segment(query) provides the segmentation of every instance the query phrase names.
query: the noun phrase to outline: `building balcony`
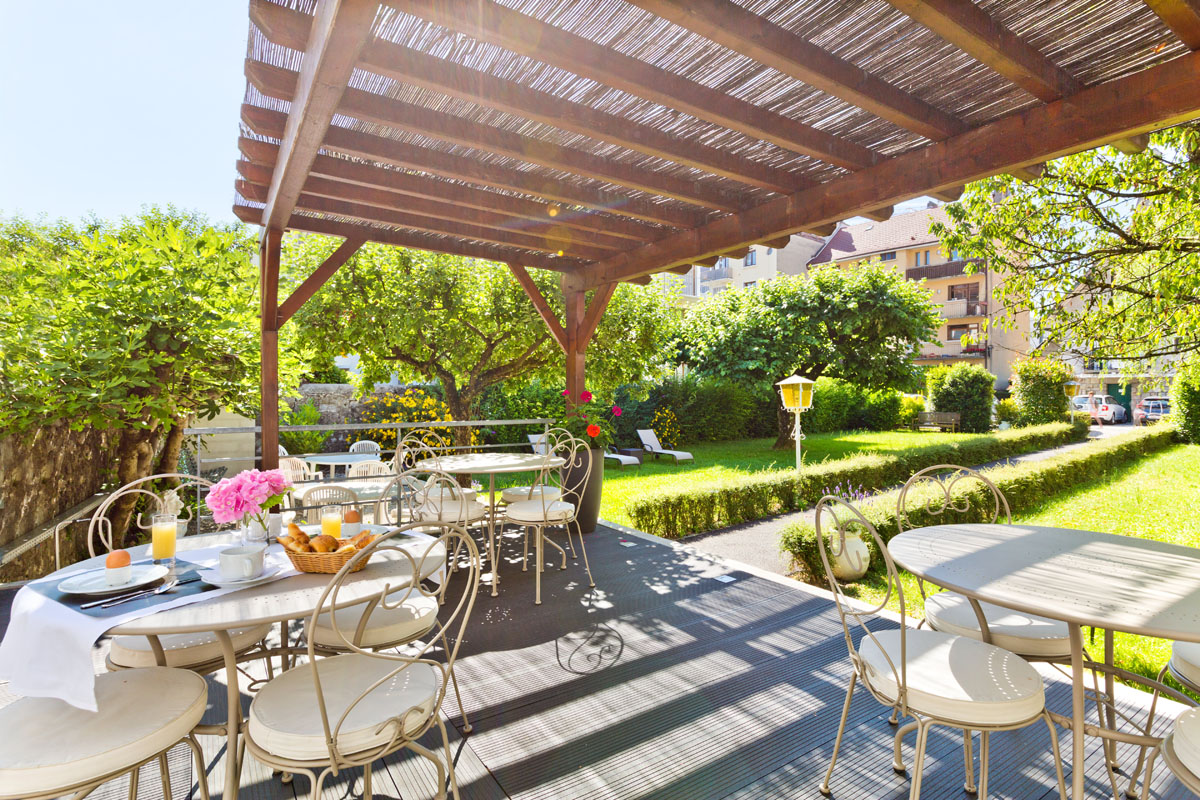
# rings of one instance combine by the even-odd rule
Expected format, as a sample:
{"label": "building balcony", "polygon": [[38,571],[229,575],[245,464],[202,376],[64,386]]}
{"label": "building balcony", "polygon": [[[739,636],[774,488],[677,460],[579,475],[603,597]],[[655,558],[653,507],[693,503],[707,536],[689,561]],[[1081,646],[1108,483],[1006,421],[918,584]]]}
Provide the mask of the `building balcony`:
{"label": "building balcony", "polygon": [[928,344],[924,346],[918,358],[923,359],[981,358],[985,356],[987,348],[986,342],[964,343],[960,339],[941,341],[941,348]]}
{"label": "building balcony", "polygon": [[965,274],[965,269],[970,264],[981,263],[977,260],[958,260],[939,264],[908,268],[905,272],[906,279],[914,280],[947,278]]}
{"label": "building balcony", "polygon": [[972,317],[986,317],[988,313],[988,301],[959,299],[945,302],[939,308],[943,319],[954,319]]}
{"label": "building balcony", "polygon": [[732,268],[729,266],[717,266],[711,267],[697,266],[698,276],[701,282],[706,282],[722,280],[729,281],[732,277]]}

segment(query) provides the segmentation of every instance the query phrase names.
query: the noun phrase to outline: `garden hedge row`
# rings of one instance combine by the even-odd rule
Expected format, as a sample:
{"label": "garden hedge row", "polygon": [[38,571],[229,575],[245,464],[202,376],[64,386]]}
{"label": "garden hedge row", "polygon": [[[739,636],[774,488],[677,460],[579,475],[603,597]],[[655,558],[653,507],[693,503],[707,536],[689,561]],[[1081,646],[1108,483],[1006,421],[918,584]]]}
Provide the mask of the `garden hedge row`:
{"label": "garden hedge row", "polygon": [[637,529],[671,539],[807,507],[816,503],[829,487],[848,485],[868,492],[903,483],[914,471],[943,462],[975,465],[1085,439],[1089,428],[1083,420],[1010,430],[960,441],[909,448],[895,453],[858,455],[805,466],[799,476],[794,469],[766,471],[704,484],[649,493],[629,502],[626,510]]}
{"label": "garden hedge row", "polygon": [[[1179,435],[1174,426],[1163,424],[1135,430],[1129,433],[1098,441],[1044,460],[993,468],[982,472],[1003,492],[1014,516],[1035,506],[1068,489],[1087,483],[1108,472],[1175,443]],[[928,485],[911,493],[906,503],[910,527],[956,522],[990,521],[994,508],[990,491],[978,481],[967,480],[956,483],[951,496],[954,507],[963,513],[952,512],[952,518],[933,512],[942,507],[943,496],[935,486]],[[806,581],[825,585],[813,524],[805,521],[787,526],[781,534],[781,550],[792,558],[793,568]],[[856,504],[886,542],[898,533],[897,504],[899,490],[893,490]],[[872,568],[879,568],[883,561],[873,542],[864,537],[872,552]],[[1019,429],[1028,432],[1039,428]]]}

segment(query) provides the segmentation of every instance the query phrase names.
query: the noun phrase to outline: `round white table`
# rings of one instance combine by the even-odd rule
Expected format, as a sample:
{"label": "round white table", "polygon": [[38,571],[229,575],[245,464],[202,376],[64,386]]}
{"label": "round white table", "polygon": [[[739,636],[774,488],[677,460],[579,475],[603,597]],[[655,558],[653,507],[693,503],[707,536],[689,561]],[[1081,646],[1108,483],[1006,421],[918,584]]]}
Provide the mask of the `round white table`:
{"label": "round white table", "polygon": [[[964,595],[976,603],[986,602],[1067,622],[1070,634],[1073,683],[1072,716],[1064,721],[1072,730],[1073,761],[1071,798],[1083,799],[1085,734],[1105,736],[1107,757],[1112,758],[1108,740],[1141,742],[1133,735],[1085,725],[1083,676],[1086,668],[1104,670],[1110,698],[1113,690],[1113,674],[1129,677],[1129,673],[1112,666],[1112,631],[1200,643],[1200,549],[1112,534],[1037,526],[988,524],[957,524],[919,528],[897,535],[887,546],[897,565],[929,582]],[[1084,663],[1082,626],[1091,626],[1107,630],[1105,664]]]}
{"label": "round white table", "polygon": [[458,454],[426,459],[414,466],[457,475],[487,474],[489,479],[488,550],[489,562],[492,568],[491,583],[491,596],[497,596],[500,577],[498,566],[498,548],[495,541],[495,475],[535,471],[543,469],[558,469],[566,463],[562,457],[554,456],[548,459],[545,454],[502,452],[489,452]]}
{"label": "round white table", "polygon": [[[224,732],[227,738],[225,798],[237,798],[239,775],[235,763],[242,720],[237,660],[229,630],[268,623],[285,623],[312,615],[333,575],[302,573],[191,604],[165,610],[120,624],[107,631],[109,635],[135,635],[151,637],[176,633],[213,632],[221,644],[227,679],[228,716]],[[412,582],[411,561],[394,552],[381,552],[374,556],[362,571],[349,575],[339,594],[338,608],[354,605],[377,594],[384,580],[397,592],[406,589]],[[445,550],[439,545],[429,550],[436,539],[426,534],[406,533],[395,542],[424,565],[422,579],[440,570],[445,562]],[[241,532],[179,538],[176,554],[183,556],[187,551],[223,544],[241,544]],[[69,572],[84,567],[103,566],[104,555],[68,567]],[[148,555],[149,545],[130,549],[134,560]]]}
{"label": "round white table", "polygon": [[380,453],[350,453],[324,453],[303,457],[306,462],[315,466],[328,466],[330,470],[330,477],[333,477],[338,466],[348,467],[354,464],[372,461],[377,462],[382,460]]}

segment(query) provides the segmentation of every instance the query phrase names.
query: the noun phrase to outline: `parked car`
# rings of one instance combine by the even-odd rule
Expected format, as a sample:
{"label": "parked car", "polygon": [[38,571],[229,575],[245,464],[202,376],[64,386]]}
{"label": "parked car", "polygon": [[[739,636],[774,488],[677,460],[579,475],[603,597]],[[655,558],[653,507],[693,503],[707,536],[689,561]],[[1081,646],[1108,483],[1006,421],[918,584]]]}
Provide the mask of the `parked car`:
{"label": "parked car", "polygon": [[1133,421],[1135,425],[1143,425],[1159,421],[1164,417],[1170,414],[1170,399],[1165,396],[1148,396],[1141,399],[1136,405],[1133,411]]}
{"label": "parked car", "polygon": [[[1124,423],[1127,419],[1127,410],[1120,404],[1111,395],[1095,395],[1099,405],[1099,418],[1102,423]],[[1072,400],[1072,410],[1090,415],[1089,400],[1087,395],[1076,395]]]}

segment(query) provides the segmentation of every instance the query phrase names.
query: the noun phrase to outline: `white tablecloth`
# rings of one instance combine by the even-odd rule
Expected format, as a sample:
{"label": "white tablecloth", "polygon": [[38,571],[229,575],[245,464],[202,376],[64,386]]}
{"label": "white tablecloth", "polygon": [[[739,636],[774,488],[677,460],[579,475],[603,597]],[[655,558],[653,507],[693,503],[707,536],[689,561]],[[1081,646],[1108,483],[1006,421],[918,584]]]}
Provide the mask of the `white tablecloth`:
{"label": "white tablecloth", "polygon": [[[24,696],[57,698],[81,709],[96,711],[95,682],[91,651],[97,640],[108,630],[122,623],[171,608],[209,600],[215,597],[237,591],[240,587],[219,588],[113,616],[93,617],[53,600],[26,585],[19,591],[13,601],[9,626],[0,647],[0,679],[7,680],[12,693]],[[279,568],[275,580],[298,574],[280,546],[271,546],[264,559],[264,569]],[[219,552],[231,545],[226,545],[187,551],[180,555],[203,568],[216,568]],[[67,568],[34,583],[56,584],[68,577],[88,570]]]}

